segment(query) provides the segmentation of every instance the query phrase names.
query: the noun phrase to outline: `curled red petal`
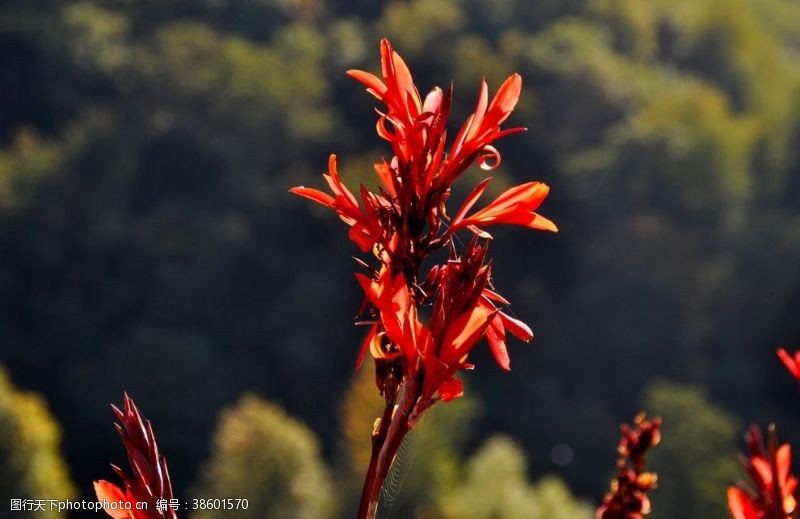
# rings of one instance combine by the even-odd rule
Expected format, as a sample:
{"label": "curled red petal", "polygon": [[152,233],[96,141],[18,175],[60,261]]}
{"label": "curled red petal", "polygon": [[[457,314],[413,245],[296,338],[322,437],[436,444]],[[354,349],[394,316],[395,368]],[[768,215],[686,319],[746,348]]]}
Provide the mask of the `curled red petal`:
{"label": "curled red petal", "polygon": [[482,154],[477,159],[480,168],[485,171],[490,171],[496,169],[501,164],[502,160],[500,153],[493,145],[484,146]]}

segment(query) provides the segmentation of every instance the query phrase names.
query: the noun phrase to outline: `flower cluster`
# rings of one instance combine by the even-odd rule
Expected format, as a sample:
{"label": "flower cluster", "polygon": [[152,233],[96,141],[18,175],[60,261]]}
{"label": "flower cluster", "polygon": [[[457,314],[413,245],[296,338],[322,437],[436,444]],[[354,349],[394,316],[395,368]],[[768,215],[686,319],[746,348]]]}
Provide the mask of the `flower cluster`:
{"label": "flower cluster", "polygon": [[[486,81],[481,82],[476,108],[450,142],[446,132],[454,89],[434,88],[422,98],[404,61],[384,38],[381,43],[381,77],[357,69],[347,72],[385,106],[378,111],[377,134],[391,145],[393,156],[374,165],[379,187],[375,192],[361,185],[356,196],[341,180],[335,155],[330,156],[326,178],[330,193],[299,185],[290,191],[332,209],[349,228],[349,237],[364,252],[373,251],[378,265],[356,276],[366,295],[359,321],[370,326],[356,366],[360,366],[368,351],[375,360],[377,386],[386,401],[387,410],[373,433],[374,466],[366,479],[383,477],[403,436],[424,410],[437,401],[450,401],[462,395],[462,382],[454,376],[459,370],[472,369],[467,357],[481,339],[485,338],[497,363],[506,371],[511,366],[505,344],[508,332],[526,342],[534,336],[529,327],[504,311],[509,303],[493,289],[487,250],[492,237],[484,228],[494,225],[507,224],[554,232],[558,230],[553,222],[535,212],[550,191],[546,184],[531,181],[509,189],[479,210],[473,210],[492,179],[482,179],[450,218],[446,206],[454,182],[475,162],[486,172],[499,166],[502,157],[492,143],[504,136],[520,132],[525,128],[500,128],[517,105],[523,81],[517,73],[507,78],[490,101]],[[460,230],[474,234],[460,252],[456,235]],[[442,251],[442,263],[431,265],[437,251]]]}
{"label": "flower cluster", "polygon": [[660,425],[662,420],[658,418],[648,421],[643,411],[635,417],[633,428],[626,424],[621,427],[622,436],[618,447],[617,476],[612,480],[610,492],[606,496],[596,515],[598,519],[641,519],[650,512],[650,503],[647,493],[656,487],[657,475],[645,470],[647,452],[661,441]]}
{"label": "flower cluster", "polygon": [[779,446],[774,425],[769,426],[769,435],[766,448],[760,429],[754,425],[745,435],[747,454],[741,456],[742,462],[751,479],[753,488],[741,484],[729,487],[727,494],[729,511],[733,519],[788,519],[796,517],[797,505],[795,494],[798,483],[797,478],[791,474],[791,447],[787,442]]}
{"label": "flower cluster", "polygon": [[[445,208],[454,181],[475,161],[485,170],[494,169],[500,162],[500,154],[492,143],[501,137],[526,130],[522,128],[500,129],[517,104],[521,88],[521,76],[512,74],[489,102],[487,84],[482,82],[475,111],[468,117],[448,149],[447,145],[447,124],[452,98],[452,87],[445,92],[437,87],[422,99],[412,80],[409,68],[386,39],[381,42],[382,78],[357,69],[347,73],[366,86],[368,91],[385,105],[385,111],[378,111],[377,134],[391,144],[394,156],[375,165],[380,187],[376,193],[361,185],[358,198],[341,182],[334,154],[330,157],[326,179],[332,193],[301,186],[290,191],[333,209],[349,228],[349,236],[364,252],[372,250],[381,264],[370,275],[356,274],[367,298],[370,329],[358,360],[359,366],[368,350],[379,364],[393,364],[395,369],[385,369],[400,383],[418,379],[422,409],[435,399],[450,400],[460,395],[460,383],[452,375],[458,370],[472,367],[465,359],[480,338],[485,337],[500,367],[510,368],[505,343],[507,331],[525,341],[533,338],[529,327],[500,310],[509,303],[491,288],[491,266],[485,259],[490,236],[482,228],[500,223],[556,232],[555,224],[535,212],[550,190],[544,183],[530,182],[511,188],[481,209],[471,212],[492,178],[486,178],[476,186],[451,219]],[[446,264],[431,266],[423,276],[421,272],[423,261],[442,248],[451,249]],[[464,228],[476,234],[461,254],[457,253],[453,236]],[[431,307],[431,317],[426,325],[420,318],[422,307]],[[393,384],[379,381],[381,391]]]}
{"label": "flower cluster", "polygon": [[174,500],[166,461],[159,453],[151,423],[143,419],[133,400],[125,393],[122,409],[112,405],[113,411],[119,421],[115,426],[125,446],[133,476],[127,474],[119,467],[112,464],[113,469],[122,481],[122,488],[105,480],[94,481],[94,487],[99,502],[107,502],[112,504],[104,511],[114,519],[178,519],[173,504]]}

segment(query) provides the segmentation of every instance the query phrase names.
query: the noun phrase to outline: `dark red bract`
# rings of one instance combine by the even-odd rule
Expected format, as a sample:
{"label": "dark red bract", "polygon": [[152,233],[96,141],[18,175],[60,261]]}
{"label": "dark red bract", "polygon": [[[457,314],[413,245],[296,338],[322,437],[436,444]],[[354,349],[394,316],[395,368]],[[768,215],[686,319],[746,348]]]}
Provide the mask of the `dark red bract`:
{"label": "dark red bract", "polygon": [[99,503],[105,501],[117,504],[105,509],[106,513],[116,519],[177,519],[177,513],[170,507],[173,496],[166,460],[160,455],[151,423],[143,419],[133,400],[125,393],[122,409],[112,405],[114,413],[119,421],[115,426],[120,435],[126,449],[131,470],[130,476],[118,466],[112,464],[112,467],[122,481],[122,488],[104,480],[95,481],[94,486]]}
{"label": "dark red bract", "polygon": [[651,508],[648,492],[656,487],[657,475],[646,471],[646,456],[650,449],[658,445],[661,439],[661,418],[656,418],[648,422],[643,411],[634,419],[634,427],[624,424],[621,429],[622,435],[618,448],[617,475],[612,481],[611,490],[605,497],[596,514],[597,519],[641,519],[650,512]]}

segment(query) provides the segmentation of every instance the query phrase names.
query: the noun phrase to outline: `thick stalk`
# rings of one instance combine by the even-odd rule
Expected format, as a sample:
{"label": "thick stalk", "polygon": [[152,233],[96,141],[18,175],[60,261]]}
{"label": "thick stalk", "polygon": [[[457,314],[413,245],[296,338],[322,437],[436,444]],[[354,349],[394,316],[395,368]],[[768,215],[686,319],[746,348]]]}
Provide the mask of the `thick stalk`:
{"label": "thick stalk", "polygon": [[408,416],[413,408],[413,404],[416,399],[415,384],[411,384],[415,387],[406,387],[396,410],[391,406],[387,405],[377,430],[373,434],[372,453],[363,489],[359,507],[358,519],[375,519],[377,512],[381,489],[393,462],[396,454],[402,442],[409,430]]}
{"label": "thick stalk", "polygon": [[359,506],[358,519],[373,519],[376,515],[379,496],[383,481],[378,478],[377,471],[378,463],[380,456],[392,418],[394,407],[395,406],[387,401],[383,415],[377,427],[373,432],[371,457],[366,476]]}

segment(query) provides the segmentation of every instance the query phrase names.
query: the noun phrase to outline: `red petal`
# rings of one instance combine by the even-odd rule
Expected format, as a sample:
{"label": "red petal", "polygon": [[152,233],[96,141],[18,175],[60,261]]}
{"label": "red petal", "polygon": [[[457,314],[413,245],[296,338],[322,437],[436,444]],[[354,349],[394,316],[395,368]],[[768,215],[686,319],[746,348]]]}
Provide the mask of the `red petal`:
{"label": "red petal", "polygon": [[481,83],[478,99],[473,115],[469,120],[470,124],[466,131],[466,140],[473,138],[482,124],[488,103],[488,86],[484,78]]}
{"label": "red petal", "polygon": [[[104,480],[94,481],[94,487],[98,502],[103,503],[104,501],[117,503],[129,501],[128,497],[124,494],[120,488],[113,484]],[[130,519],[130,511],[118,508],[114,509],[104,509],[107,514],[115,519]]]}
{"label": "red petal", "polygon": [[761,486],[767,487],[771,485],[772,481],[772,466],[767,460],[759,456],[755,456],[751,458],[751,464],[753,471],[754,479],[758,479],[757,483]]}
{"label": "red petal", "polygon": [[487,145],[482,149],[483,153],[476,159],[480,168],[485,171],[490,171],[496,169],[502,163],[502,158],[498,150],[493,146]]}
{"label": "red petal", "polygon": [[452,220],[452,227],[457,228],[459,222],[463,219],[466,214],[474,205],[487,188],[488,184],[492,179],[492,177],[488,177],[478,184],[468,196],[465,200]]}
{"label": "red petal", "polygon": [[482,335],[496,311],[483,305],[477,305],[460,316],[448,327],[442,345],[442,360],[448,364],[452,364],[468,353]]}
{"label": "red petal", "polygon": [[800,380],[800,366],[796,360],[796,359],[791,356],[788,351],[780,347],[777,351],[777,355],[787,369],[796,379]]}
{"label": "red petal", "polygon": [[328,182],[333,192],[338,195],[344,195],[354,207],[358,207],[357,200],[350,190],[342,183],[338,173],[337,162],[337,158],[335,154],[330,154],[328,162],[328,175],[323,175]]}
{"label": "red petal", "polygon": [[448,402],[460,397],[463,396],[463,384],[461,380],[451,376],[441,383],[438,388],[439,394],[443,402]]}
{"label": "red petal", "polygon": [[791,444],[785,443],[777,451],[775,460],[777,475],[778,473],[778,480],[781,485],[785,485],[789,477],[791,462]]}
{"label": "red petal", "polygon": [[749,496],[741,488],[734,486],[730,486],[727,491],[728,509],[733,519],[759,519],[759,513]]}
{"label": "red petal", "polygon": [[503,312],[499,312],[498,316],[502,322],[504,327],[510,331],[514,336],[523,341],[528,342],[533,338],[533,333],[529,326],[520,320],[513,318],[510,316]]}
{"label": "red petal", "polygon": [[485,287],[483,291],[483,296],[487,299],[507,306],[511,303],[503,297],[498,293],[491,290]]}
{"label": "red petal", "polygon": [[522,84],[522,77],[518,74],[514,74],[506,79],[498,90],[487,111],[487,120],[491,118],[493,124],[498,125],[505,121],[514,109],[520,97]]}
{"label": "red petal", "polygon": [[378,99],[382,99],[387,90],[386,85],[376,76],[367,72],[353,69],[346,72],[347,75],[366,86],[368,91]]}
{"label": "red petal", "polygon": [[524,213],[510,214],[508,217],[499,219],[496,223],[502,223],[512,225],[518,225],[537,230],[555,232],[559,232],[556,224],[547,218],[537,213],[532,213],[526,212]]}
{"label": "red petal", "polygon": [[510,359],[507,350],[505,339],[505,331],[502,323],[499,317],[495,317],[492,322],[486,330],[485,336],[491,352],[498,365],[505,371],[510,371]]}
{"label": "red petal", "polygon": [[362,252],[367,252],[374,246],[376,239],[367,233],[363,226],[359,225],[353,225],[349,231],[349,236],[350,240],[357,244]]}
{"label": "red petal", "polygon": [[332,196],[319,190],[302,186],[298,186],[290,189],[290,192],[297,195],[311,200],[327,207],[331,206],[334,200]]}
{"label": "red petal", "polygon": [[379,297],[378,284],[374,282],[371,278],[361,273],[356,273],[355,276],[370,301],[376,308],[379,307]]}

